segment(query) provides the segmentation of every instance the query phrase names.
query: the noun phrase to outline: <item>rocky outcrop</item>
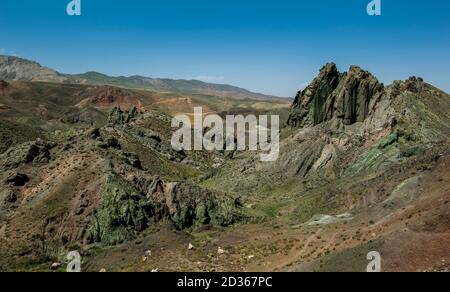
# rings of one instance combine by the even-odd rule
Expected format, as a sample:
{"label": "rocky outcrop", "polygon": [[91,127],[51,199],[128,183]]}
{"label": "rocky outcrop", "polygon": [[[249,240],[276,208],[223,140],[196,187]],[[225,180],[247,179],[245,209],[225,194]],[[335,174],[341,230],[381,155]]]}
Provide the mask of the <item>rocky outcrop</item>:
{"label": "rocky outcrop", "polygon": [[171,219],[177,229],[181,230],[192,227],[199,227],[206,224],[218,226],[228,226],[240,220],[240,215],[236,208],[241,204],[238,201],[224,195],[214,195],[211,191],[203,189],[197,186],[186,183],[164,183],[161,179],[157,178],[149,185],[149,192],[147,195],[152,201],[166,206]]}
{"label": "rocky outcrop", "polygon": [[209,191],[196,186],[184,183],[166,183],[158,177],[147,183],[140,178],[138,183],[131,183],[115,174],[111,174],[103,185],[101,191],[103,204],[93,215],[91,221],[86,230],[86,238],[88,242],[99,242],[110,245],[121,243],[131,239],[155,223],[165,220],[172,222],[177,229],[181,230],[208,224],[220,226],[228,226],[242,219],[241,214],[238,210],[239,202],[229,197],[216,195]]}
{"label": "rocky outcrop", "polygon": [[414,93],[416,94],[421,92],[425,88],[425,84],[423,79],[419,77],[411,76],[408,80],[402,81],[395,81],[392,85],[392,89],[391,93],[393,96],[397,96],[405,92],[409,92]]}
{"label": "rocky outcrop", "polygon": [[126,151],[120,151],[120,155],[124,163],[125,163],[133,167],[133,168],[142,169],[143,169],[142,164],[138,155],[134,153],[124,152]]}
{"label": "rocky outcrop", "polygon": [[368,72],[353,65],[348,73],[340,73],[334,63],[329,63],[322,68],[317,78],[304,90],[299,92],[294,101],[288,121],[288,125],[294,127],[308,127],[317,125],[327,121],[337,120],[341,121],[345,125],[349,125],[359,122],[363,122],[370,114],[373,110],[378,100],[382,97],[385,92],[384,85]]}
{"label": "rocky outcrop", "polygon": [[178,151],[174,150],[172,146],[168,142],[164,141],[160,134],[149,129],[135,125],[131,127],[127,126],[123,128],[124,132],[132,137],[137,141],[144,146],[157,152],[161,155],[172,161],[181,162],[187,157],[186,153],[182,150]]}
{"label": "rocky outcrop", "polygon": [[101,191],[103,201],[101,206],[93,215],[90,223],[86,230],[86,238],[88,242],[100,242],[111,245],[121,243],[131,239],[136,235],[150,226],[150,224],[162,219],[165,214],[164,206],[152,203],[145,195],[140,192],[129,183],[117,175],[111,174],[103,185]]}
{"label": "rocky outcrop", "polygon": [[13,173],[6,179],[5,183],[8,185],[14,186],[15,187],[19,187],[23,186],[30,181],[29,177],[25,174],[17,173]]}
{"label": "rocky outcrop", "polygon": [[129,110],[127,110],[123,111],[122,109],[115,107],[110,113],[108,120],[109,123],[116,125],[120,125],[127,124],[132,121],[136,119],[138,117],[139,113],[136,107],[133,107]]}
{"label": "rocky outcrop", "polygon": [[55,145],[38,139],[38,140],[31,142],[27,142],[17,146],[12,147],[4,153],[0,155],[0,169],[6,170],[15,168],[22,164],[31,163],[43,163],[47,162],[51,159],[50,154],[50,150],[55,147]]}
{"label": "rocky outcrop", "polygon": [[121,146],[118,140],[114,137],[110,137],[106,138],[106,141],[98,143],[98,146],[103,149],[114,149],[121,150]]}

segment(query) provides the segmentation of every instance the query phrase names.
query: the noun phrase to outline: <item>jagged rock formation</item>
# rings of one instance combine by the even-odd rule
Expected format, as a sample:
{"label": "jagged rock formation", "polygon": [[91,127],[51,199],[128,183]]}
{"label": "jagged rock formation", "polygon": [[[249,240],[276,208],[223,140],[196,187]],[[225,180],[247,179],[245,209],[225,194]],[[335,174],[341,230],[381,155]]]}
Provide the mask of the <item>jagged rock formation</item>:
{"label": "jagged rock formation", "polygon": [[86,239],[90,242],[101,242],[105,244],[117,244],[133,238],[137,233],[143,231],[151,224],[163,218],[163,207],[152,203],[141,193],[129,183],[116,175],[111,174],[101,189],[103,200],[101,207],[93,214],[91,221],[86,231]]}
{"label": "jagged rock formation", "polygon": [[423,79],[419,77],[411,76],[408,80],[402,81],[395,81],[392,87],[392,95],[397,96],[404,92],[408,91],[412,93],[420,93],[425,88],[425,84]]}
{"label": "jagged rock formation", "polygon": [[293,127],[300,127],[313,126],[326,121],[337,120],[341,120],[344,125],[350,125],[355,123],[364,121],[374,109],[375,105],[385,93],[384,86],[374,76],[358,67],[352,66],[348,73],[339,73],[334,63],[329,63],[322,68],[318,77],[304,90],[298,93],[296,97],[289,117],[288,124]]}
{"label": "jagged rock formation", "polygon": [[[324,66],[317,77],[307,88],[299,92],[294,101],[287,124],[291,127],[292,134],[281,142],[279,159],[272,164],[259,164],[250,159],[238,166],[247,175],[254,175],[255,172],[280,174],[280,179],[293,178],[304,180],[316,179],[320,181],[336,179],[381,171],[406,160],[422,155],[432,144],[447,141],[450,134],[450,113],[446,109],[450,108],[450,100],[449,96],[418,77],[412,77],[404,81],[397,81],[386,87],[368,72],[353,65],[347,73],[340,73],[333,63]],[[247,183],[248,178],[238,182],[239,178],[231,171],[233,185],[246,186],[250,189],[256,187]],[[220,184],[224,181],[219,178],[213,182]]]}
{"label": "jagged rock formation", "polygon": [[241,219],[237,209],[239,205],[237,201],[225,196],[216,196],[212,192],[184,183],[165,183],[158,176],[146,187],[147,183],[142,181],[137,186],[112,173],[102,187],[101,191],[103,199],[102,205],[93,215],[90,223],[86,230],[86,239],[90,242],[100,242],[111,245],[121,243],[131,239],[151,225],[165,219],[171,221],[177,229],[181,230],[206,224],[225,226],[231,225]]}
{"label": "jagged rock formation", "polygon": [[150,185],[148,189],[149,191],[147,195],[153,201],[166,206],[169,215],[176,228],[181,230],[186,228],[195,227],[199,227],[205,224],[210,224],[220,226],[228,226],[240,220],[240,216],[236,209],[241,204],[237,201],[225,196],[216,196],[210,191],[201,188],[197,186],[186,183],[164,183],[160,178],[156,178]]}
{"label": "jagged rock formation", "polygon": [[110,113],[108,120],[109,123],[116,125],[121,125],[126,124],[130,122],[138,117],[139,113],[136,107],[133,107],[129,110],[127,110],[123,111],[122,109],[115,107]]}

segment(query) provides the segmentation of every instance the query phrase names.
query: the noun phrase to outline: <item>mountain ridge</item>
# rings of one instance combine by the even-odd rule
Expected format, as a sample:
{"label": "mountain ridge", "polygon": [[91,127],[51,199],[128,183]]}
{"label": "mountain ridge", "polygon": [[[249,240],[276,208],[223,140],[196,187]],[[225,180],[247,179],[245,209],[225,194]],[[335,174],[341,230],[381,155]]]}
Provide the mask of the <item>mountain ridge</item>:
{"label": "mountain ridge", "polygon": [[11,56],[0,55],[0,79],[8,81],[20,80],[23,81],[35,81],[78,84],[101,85],[109,85],[133,89],[143,89],[153,91],[171,92],[195,94],[216,96],[221,97],[228,97],[239,100],[245,99],[264,100],[282,100],[286,98],[252,92],[243,88],[226,84],[221,84],[209,83],[198,80],[173,79],[167,78],[153,78],[139,75],[125,76],[110,76],[101,72],[93,71],[77,74],[63,74],[51,68],[43,66],[38,62],[22,58]]}

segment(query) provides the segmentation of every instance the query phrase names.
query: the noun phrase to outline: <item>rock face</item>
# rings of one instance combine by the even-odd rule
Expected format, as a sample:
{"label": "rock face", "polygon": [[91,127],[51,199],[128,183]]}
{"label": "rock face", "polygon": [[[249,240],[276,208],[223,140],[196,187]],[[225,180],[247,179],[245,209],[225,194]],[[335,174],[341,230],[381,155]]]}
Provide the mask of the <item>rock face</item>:
{"label": "rock face", "polygon": [[199,187],[183,183],[165,183],[158,177],[154,178],[152,182],[147,183],[143,182],[136,186],[115,174],[111,174],[103,185],[101,190],[103,201],[101,206],[92,217],[85,234],[88,242],[101,242],[108,245],[112,245],[124,242],[133,238],[138,234],[153,224],[168,219],[177,229],[181,230],[193,227],[199,227],[205,224],[210,224],[220,226],[228,226],[242,219],[238,209],[239,205],[237,201],[229,197],[216,195]]}
{"label": "rock face", "polygon": [[385,92],[384,85],[379,82],[374,76],[358,67],[352,66],[349,72],[345,73],[340,73],[334,63],[329,63],[322,68],[317,78],[304,90],[299,92],[295,99],[289,118],[288,125],[292,127],[303,127],[314,126],[326,121],[337,120],[342,121],[344,125],[350,125],[355,123],[364,121],[369,115],[378,101]]}
{"label": "rock face", "polygon": [[101,190],[103,201],[101,208],[96,211],[86,231],[86,239],[90,242],[100,242],[112,245],[124,242],[131,239],[138,233],[146,229],[152,222],[156,222],[162,218],[164,214],[163,206],[157,205],[146,199],[145,195],[140,192],[125,180],[116,175],[110,175]]}
{"label": "rock face", "polygon": [[228,226],[240,220],[241,219],[237,208],[241,204],[237,201],[225,196],[219,196],[214,194],[210,191],[201,188],[197,186],[186,183],[165,183],[157,177],[149,186],[149,192],[147,195],[152,201],[167,207],[168,214],[170,215],[171,220],[177,229],[181,230],[192,227],[199,227],[203,225],[208,224],[219,226]]}

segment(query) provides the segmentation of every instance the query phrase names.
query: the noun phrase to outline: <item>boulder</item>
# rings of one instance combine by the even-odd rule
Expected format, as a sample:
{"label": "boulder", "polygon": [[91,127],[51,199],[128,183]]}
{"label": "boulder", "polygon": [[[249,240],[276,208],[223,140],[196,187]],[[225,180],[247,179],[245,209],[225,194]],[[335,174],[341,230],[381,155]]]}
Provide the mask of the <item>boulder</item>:
{"label": "boulder", "polygon": [[21,187],[23,186],[30,181],[29,177],[25,174],[17,173],[15,173],[11,175],[5,180],[5,182],[7,185],[11,185],[17,187]]}
{"label": "boulder", "polygon": [[99,128],[94,128],[90,130],[87,133],[88,137],[89,137],[95,140],[96,139],[101,138],[101,133]]}

